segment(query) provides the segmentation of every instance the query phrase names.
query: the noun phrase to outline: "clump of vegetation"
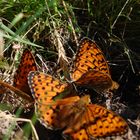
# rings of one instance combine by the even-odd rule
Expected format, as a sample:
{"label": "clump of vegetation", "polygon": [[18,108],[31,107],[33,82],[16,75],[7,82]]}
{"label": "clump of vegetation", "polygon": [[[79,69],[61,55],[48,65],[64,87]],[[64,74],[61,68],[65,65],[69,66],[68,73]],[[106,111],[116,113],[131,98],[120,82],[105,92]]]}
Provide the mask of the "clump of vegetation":
{"label": "clump of vegetation", "polygon": [[[139,138],[139,132],[140,122],[139,118],[140,110],[140,84],[139,80],[140,76],[139,74],[140,68],[139,48],[140,32],[140,2],[136,0],[126,0],[116,1],[114,0],[109,2],[104,0],[79,0],[75,1],[67,0],[55,0],[47,1],[43,0],[39,1],[33,0],[26,0],[22,1],[18,0],[13,0],[5,1],[1,0],[0,5],[0,71],[1,80],[12,84],[13,76],[19,62],[21,53],[25,48],[29,48],[36,54],[35,57],[40,69],[46,72],[53,73],[53,75],[57,68],[57,73],[61,75],[61,70],[63,67],[62,63],[68,62],[71,64],[73,60],[71,58],[75,55],[79,41],[83,37],[88,37],[96,41],[96,42],[103,51],[108,61],[113,79],[118,82],[120,86],[118,90],[114,93],[112,107],[116,112],[121,108],[120,110],[123,111],[121,115],[126,119],[133,133],[130,139],[133,137]],[[18,114],[17,110],[17,106],[12,107],[13,101],[9,100],[13,97],[8,98],[6,96],[10,93],[9,92],[1,94],[0,98],[2,105],[1,110],[9,110],[13,114],[19,117],[31,118],[32,114],[30,109]],[[47,130],[47,133],[45,128],[39,124],[37,128],[37,132],[40,137],[40,140],[42,140],[41,135],[42,135],[38,127],[40,127],[45,131],[43,135],[48,135],[48,139],[56,139],[56,134],[52,133],[53,136],[49,136],[50,130]],[[27,139],[31,136],[31,131],[27,131],[30,129],[35,129],[27,125],[21,124],[20,126],[24,132]],[[3,109],[5,101],[8,106]],[[11,130],[12,135],[15,129]],[[33,119],[34,124],[37,119]],[[97,99],[97,103],[99,103]]]}

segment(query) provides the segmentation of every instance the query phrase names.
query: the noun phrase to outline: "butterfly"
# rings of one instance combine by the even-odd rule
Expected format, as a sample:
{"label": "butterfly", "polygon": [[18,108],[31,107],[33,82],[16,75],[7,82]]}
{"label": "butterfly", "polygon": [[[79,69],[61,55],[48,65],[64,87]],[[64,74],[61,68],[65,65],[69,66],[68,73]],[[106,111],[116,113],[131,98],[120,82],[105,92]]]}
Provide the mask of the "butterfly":
{"label": "butterfly", "polygon": [[30,86],[31,90],[36,101],[36,110],[38,117],[43,125],[44,125],[48,128],[54,129],[58,129],[59,128],[64,130],[63,133],[64,135],[68,135],[74,140],[78,140],[76,139],[84,140],[82,139],[88,140],[93,137],[95,138],[100,137],[110,136],[125,133],[127,129],[127,124],[121,117],[101,106],[94,104],[90,104],[90,99],[89,95],[81,97],[77,96],[55,99],[56,96],[68,90],[67,89],[68,84],[59,80],[55,78],[50,75],[39,72],[30,72],[28,78],[28,82]]}
{"label": "butterfly", "polygon": [[29,72],[32,71],[37,71],[37,67],[35,61],[35,60],[31,52],[27,49],[25,49],[22,55],[20,63],[18,67],[14,76],[13,86],[18,89],[26,93],[32,97],[30,89],[28,83],[27,77]]}
{"label": "butterfly", "polygon": [[107,91],[109,89],[118,88],[118,84],[112,80],[110,73],[108,64],[105,58],[103,53],[96,43],[91,40],[87,38],[83,38],[81,41],[79,46],[80,46],[75,59],[74,62],[73,66],[71,70],[71,75],[73,82],[80,86],[84,86],[92,88],[98,92],[99,93]]}

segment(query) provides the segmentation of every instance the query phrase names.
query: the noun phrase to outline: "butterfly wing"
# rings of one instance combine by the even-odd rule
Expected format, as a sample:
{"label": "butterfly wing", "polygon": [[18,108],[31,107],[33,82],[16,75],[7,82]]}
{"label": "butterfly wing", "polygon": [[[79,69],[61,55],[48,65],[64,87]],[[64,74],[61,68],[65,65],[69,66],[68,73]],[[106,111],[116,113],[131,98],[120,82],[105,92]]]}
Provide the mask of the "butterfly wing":
{"label": "butterfly wing", "polygon": [[48,128],[52,128],[54,125],[54,120],[56,117],[55,108],[56,110],[56,101],[54,101],[55,97],[66,90],[69,84],[63,83],[59,80],[55,78],[50,75],[45,74],[40,72],[30,72],[28,78],[28,82],[32,93],[36,101],[36,109],[38,117],[43,125],[44,125]]}
{"label": "butterfly wing", "polygon": [[97,71],[101,71],[103,73],[110,74],[108,65],[106,60],[105,59],[103,52],[100,50],[96,43],[91,40],[87,38],[83,38],[85,39],[82,39],[80,43],[80,47],[77,53],[72,70],[72,79],[75,81],[77,81],[81,76],[87,72],[92,69]]}
{"label": "butterfly wing", "polygon": [[84,140],[82,139],[86,140],[90,140],[90,138],[88,134],[85,129],[80,129],[80,130],[74,133],[69,134],[69,137],[73,140]]}
{"label": "butterfly wing", "polygon": [[95,116],[96,120],[94,124],[88,127],[89,135],[96,137],[101,137],[117,135],[121,135],[125,133],[126,131],[127,133],[128,126],[127,124],[122,117],[119,116],[113,112],[101,106],[94,104],[89,104],[88,107],[89,113],[94,114],[92,113],[96,114]]}
{"label": "butterfly wing", "polygon": [[111,78],[109,70],[109,67],[107,62],[102,51],[99,48],[96,43],[91,40],[87,38],[83,38],[85,39],[81,40],[80,47],[75,59],[73,68],[72,69],[71,76],[74,81],[77,85],[81,85],[87,86],[93,88],[98,92],[103,92],[103,91],[108,89],[112,86],[114,82]]}
{"label": "butterfly wing", "polygon": [[27,77],[30,71],[37,71],[37,68],[34,57],[33,56],[30,51],[26,49],[23,53],[21,59],[20,63],[16,72],[14,76],[14,81],[13,86],[28,94],[29,95],[31,95],[30,89],[28,85]]}
{"label": "butterfly wing", "polygon": [[82,75],[76,82],[77,86],[78,85],[84,86],[92,88],[97,92],[99,93],[104,92],[109,89],[112,85],[112,81],[113,82],[109,74],[102,73],[101,71],[91,70],[89,70],[89,71]]}

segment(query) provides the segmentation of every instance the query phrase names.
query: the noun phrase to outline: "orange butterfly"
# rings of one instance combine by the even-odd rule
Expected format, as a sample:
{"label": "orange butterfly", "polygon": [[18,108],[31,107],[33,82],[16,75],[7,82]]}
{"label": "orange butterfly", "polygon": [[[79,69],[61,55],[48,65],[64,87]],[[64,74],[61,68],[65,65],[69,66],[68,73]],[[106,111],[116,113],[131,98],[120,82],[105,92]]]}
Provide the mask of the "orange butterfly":
{"label": "orange butterfly", "polygon": [[[74,140],[81,139],[85,139],[87,140],[93,137],[104,137],[119,134],[125,133],[127,129],[127,125],[125,121],[120,117],[116,115],[112,112],[100,106],[93,104],[89,104],[89,96],[85,96],[80,99],[78,96],[60,99],[55,99],[62,93],[69,92],[69,84],[62,82],[59,80],[54,78],[50,75],[46,75],[42,73],[36,72],[30,72],[28,76],[28,81],[32,93],[35,98],[36,102],[36,111],[40,120],[46,127],[51,128],[59,128],[64,129],[63,133],[71,136]],[[103,92],[111,88],[114,82],[111,78],[108,65],[101,50],[100,50],[95,43],[90,40],[85,38],[81,42],[81,47],[79,50],[75,60],[73,70],[72,68],[71,76],[73,80],[77,85],[83,86],[89,86],[93,88],[98,92]],[[120,123],[117,123],[119,119]],[[99,126],[103,124],[103,127]]]}
{"label": "orange butterfly", "polygon": [[89,39],[87,38],[83,38],[80,43],[80,47],[76,56],[73,67],[72,68],[71,76],[73,80],[77,85],[90,87],[94,89],[99,93],[104,92],[111,88],[118,88],[118,84],[111,79],[111,76],[109,71],[109,67],[107,62],[102,51],[99,48],[96,43]]}
{"label": "orange butterfly", "polygon": [[29,50],[26,49],[26,51],[25,49],[22,55],[20,63],[16,72],[14,76],[14,81],[13,86],[22,91],[26,93],[31,96],[32,96],[31,93],[30,89],[28,84],[27,77],[30,71],[37,71],[37,67],[35,61],[35,60],[32,54]]}
{"label": "orange butterfly", "polygon": [[122,118],[111,111],[108,110],[101,106],[94,104],[90,104],[90,100],[89,96],[85,96],[81,98],[78,96],[70,97],[62,99],[59,99],[55,100],[55,97],[66,90],[67,86],[68,86],[67,83],[60,82],[59,80],[52,77],[52,76],[37,72],[30,72],[29,74],[28,81],[32,92],[35,97],[36,101],[36,111],[39,118],[43,125],[44,125],[49,128],[53,128],[55,129],[60,128],[64,130],[63,133],[64,135],[68,135],[74,140],[84,140],[82,139],[88,140],[92,138],[103,137],[115,135],[120,134],[118,135],[124,134],[127,130],[127,124]]}

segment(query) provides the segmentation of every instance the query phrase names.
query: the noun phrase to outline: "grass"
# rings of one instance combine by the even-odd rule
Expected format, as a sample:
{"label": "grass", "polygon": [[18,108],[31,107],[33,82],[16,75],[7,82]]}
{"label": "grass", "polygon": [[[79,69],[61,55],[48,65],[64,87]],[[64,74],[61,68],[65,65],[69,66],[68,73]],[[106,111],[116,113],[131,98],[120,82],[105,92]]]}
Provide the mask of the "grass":
{"label": "grass", "polygon": [[[0,52],[1,56],[0,63],[1,74],[4,79],[1,79],[12,84],[12,76],[15,71],[15,62],[13,54],[15,53],[17,49],[13,49],[13,43],[21,45],[20,49],[28,48],[37,53],[36,57],[39,62],[41,62],[40,69],[43,69],[42,65],[49,61],[46,65],[50,68],[49,72],[53,74],[53,68],[49,67],[50,63],[56,63],[54,69],[64,69],[66,72],[65,76],[67,76],[69,65],[63,65],[72,61],[72,56],[74,56],[77,49],[78,42],[82,37],[86,36],[96,41],[104,52],[106,57],[109,62],[113,78],[120,83],[119,95],[115,95],[131,109],[134,102],[137,109],[138,107],[138,101],[134,100],[139,98],[139,90],[137,90],[140,83],[136,80],[139,76],[140,64],[139,54],[140,32],[140,12],[139,8],[140,4],[138,0],[124,0],[120,1],[116,0],[109,2],[105,0],[100,1],[86,0],[85,1],[81,0],[74,1],[68,0],[67,1],[61,0],[54,0],[48,1],[42,0],[38,1],[34,0],[26,0],[22,1],[18,0],[13,0],[5,1],[1,0],[0,3],[0,38],[1,48]],[[133,124],[137,120],[134,126],[139,127],[139,120],[137,119],[139,112],[137,111],[132,119]],[[133,85],[131,77],[132,75],[135,80],[135,84]],[[28,132],[28,126],[25,126],[23,131]],[[132,88],[131,92],[129,92],[129,88]],[[27,138],[31,134],[27,133]],[[125,118],[131,118],[129,115]],[[17,57],[17,61],[19,61],[19,57]]]}

